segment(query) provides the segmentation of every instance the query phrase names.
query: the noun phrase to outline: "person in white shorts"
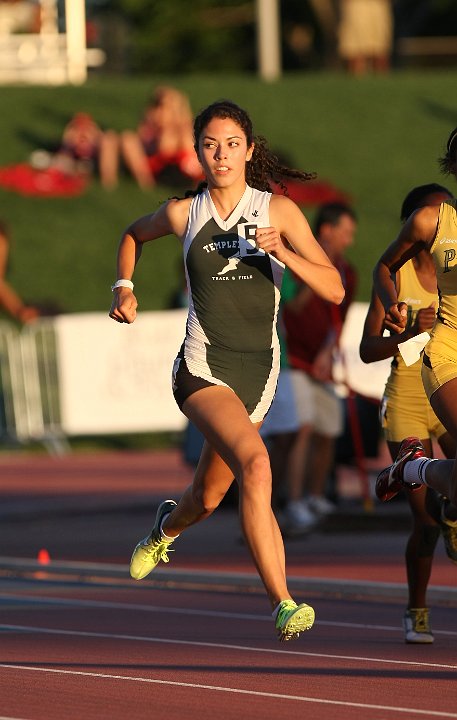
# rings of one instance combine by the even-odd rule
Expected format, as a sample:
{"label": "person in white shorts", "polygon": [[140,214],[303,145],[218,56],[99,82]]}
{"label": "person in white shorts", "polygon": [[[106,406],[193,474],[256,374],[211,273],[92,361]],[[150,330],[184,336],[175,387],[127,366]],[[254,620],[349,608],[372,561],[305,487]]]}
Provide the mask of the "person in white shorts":
{"label": "person in white shorts", "polygon": [[[333,311],[329,303],[323,301],[306,285],[295,278],[295,293],[289,295],[290,299],[284,303],[283,314],[289,365],[292,369],[292,379],[300,424],[300,428],[289,456],[289,470],[294,486],[302,497],[302,503],[319,518],[327,515],[335,510],[335,506],[326,496],[326,485],[334,460],[335,439],[343,432],[343,411],[342,402],[336,394],[332,378],[333,360],[344,321],[356,288],[356,272],[344,256],[346,250],[353,242],[357,224],[356,216],[351,207],[340,203],[329,203],[319,208],[314,225],[315,235],[339,271],[346,291],[344,303]],[[283,286],[290,275],[286,270]]]}
{"label": "person in white shorts", "polygon": [[312,426],[315,432],[333,438],[340,436],[343,431],[343,409],[341,399],[337,394],[333,383],[317,382],[301,370],[290,369],[290,377],[295,398],[296,411],[299,424]]}

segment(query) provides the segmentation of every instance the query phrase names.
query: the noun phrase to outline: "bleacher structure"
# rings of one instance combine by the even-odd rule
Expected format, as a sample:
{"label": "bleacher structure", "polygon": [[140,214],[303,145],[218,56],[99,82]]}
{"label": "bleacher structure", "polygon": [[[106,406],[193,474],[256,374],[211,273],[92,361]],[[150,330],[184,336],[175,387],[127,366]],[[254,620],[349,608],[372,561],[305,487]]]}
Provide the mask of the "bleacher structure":
{"label": "bleacher structure", "polygon": [[105,54],[98,48],[86,48],[85,7],[85,0],[65,0],[63,16],[59,18],[57,0],[39,0],[40,20],[40,32],[24,32],[15,22],[21,20],[19,13],[22,5],[31,5],[26,2],[6,3],[0,7],[0,84],[15,83],[49,85],[82,84],[87,80],[87,67],[94,67],[104,64]]}

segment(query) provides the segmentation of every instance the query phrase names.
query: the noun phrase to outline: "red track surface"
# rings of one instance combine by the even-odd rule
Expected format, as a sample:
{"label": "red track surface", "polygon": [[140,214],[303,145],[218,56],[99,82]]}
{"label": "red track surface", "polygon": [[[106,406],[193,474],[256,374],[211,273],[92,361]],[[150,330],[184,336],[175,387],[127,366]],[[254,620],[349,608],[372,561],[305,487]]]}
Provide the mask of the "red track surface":
{"label": "red track surface", "polygon": [[[263,592],[221,592],[209,586],[191,591],[182,587],[165,588],[118,577],[95,579],[50,578],[42,574],[25,577],[19,572],[0,574],[1,638],[0,671],[0,717],[27,720],[140,720],[152,718],[238,719],[310,718],[320,720],[387,720],[425,718],[457,718],[456,608],[436,605],[432,614],[435,643],[431,646],[405,645],[401,628],[404,601],[332,598],[314,592],[310,601],[316,609],[317,625],[295,643],[278,644]],[[126,564],[134,543],[146,533],[157,498],[179,493],[190,478],[176,454],[113,454],[58,459],[17,457],[0,459],[2,483],[1,555],[35,559],[40,546],[49,549],[52,562],[70,560]],[[290,575],[404,583],[403,552],[406,533],[322,531],[286,544]],[[253,572],[252,564],[239,538],[235,512],[227,508],[177,541],[169,572],[176,568]],[[439,549],[432,582],[455,587],[456,571]]]}
{"label": "red track surface", "polygon": [[228,720],[241,717],[277,720],[281,717],[353,720],[364,719],[457,717],[457,667],[455,649],[457,633],[447,630],[453,625],[455,610],[439,608],[435,614],[435,646],[404,646],[398,624],[402,609],[397,606],[355,602],[315,600],[319,620],[313,629],[294,643],[277,644],[263,596],[142,589],[136,587],[52,586],[27,583],[1,585],[2,615],[2,660],[0,664],[0,709],[3,717],[43,720],[86,720],[164,717],[174,720],[185,718],[213,719],[215,715]]}

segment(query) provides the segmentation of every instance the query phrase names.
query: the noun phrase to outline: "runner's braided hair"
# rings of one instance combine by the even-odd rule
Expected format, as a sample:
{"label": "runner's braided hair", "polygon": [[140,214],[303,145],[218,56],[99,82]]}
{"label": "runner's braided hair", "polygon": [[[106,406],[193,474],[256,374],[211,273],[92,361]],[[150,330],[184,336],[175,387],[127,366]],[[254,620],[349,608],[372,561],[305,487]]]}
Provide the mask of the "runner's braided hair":
{"label": "runner's braided hair", "polygon": [[[253,142],[255,146],[251,160],[246,163],[246,182],[252,187],[261,191],[273,192],[272,183],[279,185],[287,195],[287,188],[283,179],[292,178],[303,182],[315,178],[316,173],[309,173],[288,167],[282,164],[276,155],[269,149],[266,139],[261,136],[254,136],[252,122],[247,112],[230,100],[220,100],[213,103],[200,112],[194,120],[194,146],[197,152],[199,139],[204,129],[214,117],[222,119],[229,118],[239,125],[246,137],[248,148]],[[203,191],[207,183],[202,183],[197,189],[197,193]]]}

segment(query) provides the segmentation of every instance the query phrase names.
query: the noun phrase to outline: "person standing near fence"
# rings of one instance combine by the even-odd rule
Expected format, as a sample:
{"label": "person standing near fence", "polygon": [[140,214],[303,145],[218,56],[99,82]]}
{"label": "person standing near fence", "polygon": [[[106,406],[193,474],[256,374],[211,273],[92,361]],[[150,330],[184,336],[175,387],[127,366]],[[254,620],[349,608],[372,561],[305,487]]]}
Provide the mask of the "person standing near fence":
{"label": "person standing near fence", "polygon": [[326,486],[333,463],[336,438],[343,432],[343,402],[336,392],[333,376],[334,358],[346,315],[355,293],[357,279],[356,272],[345,256],[348,248],[353,244],[357,223],[355,211],[349,205],[338,203],[329,203],[319,207],[314,224],[314,234],[340,274],[345,291],[344,302],[338,307],[329,302],[300,279],[286,271],[286,276],[295,286],[283,308],[286,347],[299,424],[299,428],[289,454],[287,468],[290,501],[286,509],[290,521],[299,522],[301,505],[307,515],[310,511],[316,518],[325,517],[337,508],[326,496]]}
{"label": "person standing near fence", "polygon": [[208,183],[193,197],[168,201],[155,212],[134,222],[123,235],[118,251],[117,276],[110,316],[119,322],[134,322],[137,304],[131,279],[144,242],[174,233],[182,242],[189,293],[189,309],[185,340],[173,367],[173,392],[180,409],[205,435],[205,442],[192,484],[177,503],[171,499],[160,504],[152,532],[137,545],[131,559],[130,574],[138,580],[149,574],[160,560],[167,562],[171,543],[188,527],[206,518],[218,507],[235,477],[240,491],[240,522],[248,546],[271,603],[276,630],[280,640],[291,640],[313,625],[314,611],[308,604],[295,604],[286,584],[284,543],[271,507],[271,472],[267,450],[257,431],[273,399],[280,365],[276,323],[283,269],[288,265],[300,278],[331,302],[342,303],[344,292],[340,276],[315,239],[301,211],[288,197],[270,194],[270,181],[280,176],[308,179],[311,175],[280,166],[263,138],[254,138],[251,120],[244,110],[229,100],[220,100],[207,107],[194,120],[195,147]]}
{"label": "person standing near fence", "polygon": [[[373,292],[368,310],[360,346],[360,355],[362,360],[369,363],[393,357],[390,374],[381,404],[380,420],[392,460],[396,458],[405,434],[419,437],[428,455],[432,454],[432,437],[436,438],[445,456],[451,459],[456,453],[456,443],[436,416],[430,406],[421,381],[421,365],[420,360],[407,367],[399,350],[401,343],[431,328],[435,319],[438,297],[436,286],[436,274],[431,254],[424,250],[398,270],[396,274],[396,284],[398,295],[408,306],[408,323],[403,333],[384,336],[384,311],[378,296]],[[412,531],[408,539],[405,554],[408,588],[408,604],[403,620],[406,643],[432,643],[434,639],[430,623],[426,595],[432,568],[434,551],[440,534],[439,496],[432,489],[421,486],[418,491],[405,490],[413,519]],[[404,199],[401,210],[401,220],[403,224],[413,212],[424,206],[436,206],[452,198],[452,193],[441,185],[432,183],[413,188]],[[444,538],[448,537],[447,526],[443,526]]]}

